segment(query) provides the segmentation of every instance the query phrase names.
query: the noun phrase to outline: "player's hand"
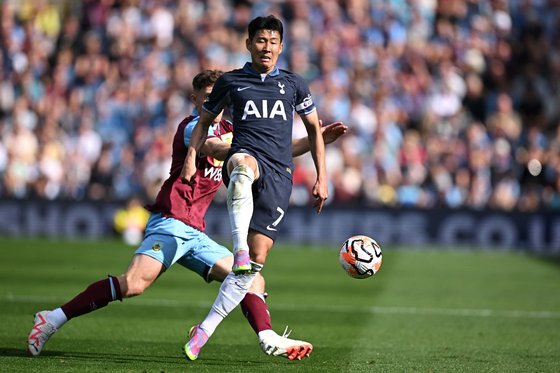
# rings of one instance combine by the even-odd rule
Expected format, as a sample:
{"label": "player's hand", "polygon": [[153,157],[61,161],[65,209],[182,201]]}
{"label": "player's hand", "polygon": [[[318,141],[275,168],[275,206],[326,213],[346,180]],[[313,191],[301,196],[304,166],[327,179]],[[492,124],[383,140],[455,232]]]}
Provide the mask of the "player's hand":
{"label": "player's hand", "polygon": [[313,196],[316,198],[314,205],[317,211],[317,214],[320,214],[323,207],[324,203],[328,197],[328,187],[326,182],[322,183],[318,180],[315,184],[312,191]]}
{"label": "player's hand", "polygon": [[343,122],[334,122],[323,127],[322,124],[322,120],[320,120],[322,136],[323,136],[323,140],[325,144],[329,144],[335,141],[347,132],[348,128]]}
{"label": "player's hand", "polygon": [[183,167],[180,176],[182,183],[191,185],[194,183],[196,175],[196,165],[193,165],[186,159],[183,165]]}

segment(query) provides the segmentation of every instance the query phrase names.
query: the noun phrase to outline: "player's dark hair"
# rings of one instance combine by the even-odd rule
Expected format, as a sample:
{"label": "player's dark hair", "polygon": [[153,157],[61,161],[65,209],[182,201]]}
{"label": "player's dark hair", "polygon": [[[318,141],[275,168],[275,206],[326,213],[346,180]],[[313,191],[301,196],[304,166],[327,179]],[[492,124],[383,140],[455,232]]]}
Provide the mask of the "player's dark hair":
{"label": "player's dark hair", "polygon": [[194,77],[192,82],[193,90],[197,91],[207,87],[215,84],[218,79],[223,73],[222,71],[218,70],[203,70]]}
{"label": "player's dark hair", "polygon": [[264,17],[260,16],[255,18],[249,23],[248,28],[248,35],[250,40],[252,40],[256,33],[260,30],[270,30],[277,31],[280,35],[280,41],[284,40],[283,39],[283,25],[281,21],[273,15],[271,15]]}

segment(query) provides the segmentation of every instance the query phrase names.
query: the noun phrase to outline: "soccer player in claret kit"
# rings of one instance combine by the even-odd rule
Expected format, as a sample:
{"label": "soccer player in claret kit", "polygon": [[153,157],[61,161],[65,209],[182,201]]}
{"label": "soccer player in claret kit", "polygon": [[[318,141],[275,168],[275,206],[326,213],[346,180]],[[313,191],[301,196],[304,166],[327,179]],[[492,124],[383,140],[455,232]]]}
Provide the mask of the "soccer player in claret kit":
{"label": "soccer player in claret kit", "polygon": [[[221,113],[217,116],[209,129],[207,139],[202,149],[204,156],[197,158],[197,182],[192,186],[182,183],[179,177],[184,161],[192,130],[199,118],[198,113],[221,72],[213,70],[205,70],[194,77],[191,98],[195,106],[194,112],[179,124],[173,142],[172,164],[169,177],[163,184],[154,204],[149,207],[151,214],[146,227],[144,240],[136,251],[125,274],[106,278],[91,284],[81,293],[62,306],[51,311],[40,311],[35,316],[34,325],[28,337],[28,352],[34,356],[39,355],[49,338],[69,320],[104,307],[110,302],[141,294],[167,269],[176,263],[199,274],[207,282],[222,281],[231,270],[233,261],[231,252],[208,237],[204,232],[205,227],[204,216],[214,196],[221,184],[221,165],[228,152],[232,135],[231,123],[221,119]],[[271,320],[265,300],[265,283],[263,277],[258,277],[242,302],[242,311],[259,337],[260,345],[265,353],[292,358],[293,351],[307,350],[308,343],[281,336],[272,331]],[[326,142],[333,142],[348,129],[338,122],[323,128]],[[308,142],[306,138],[294,140],[294,155],[300,155],[308,151]]]}
{"label": "soccer player in claret kit", "polygon": [[242,300],[265,263],[266,257],[275,240],[287,210],[292,187],[293,162],[291,152],[291,143],[294,111],[300,116],[307,130],[310,149],[315,164],[317,179],[312,191],[316,199],[316,207],[319,214],[328,195],[324,143],[321,134],[321,124],[307,84],[299,75],[277,68],[276,63],[283,47],[283,26],[281,21],[273,16],[255,18],[249,23],[246,46],[251,55],[251,61],[242,68],[224,73],[215,84],[208,101],[204,103],[199,122],[193,131],[183,171],[181,176],[185,183],[196,182],[196,154],[203,145],[206,131],[214,119],[226,106],[230,107],[234,131],[231,148],[225,161],[223,174],[228,190],[228,210],[232,232],[234,255],[233,272],[228,275],[222,284],[217,297],[206,318],[191,330],[191,338],[185,346],[185,353],[189,359],[195,360],[204,345],[220,323]]}

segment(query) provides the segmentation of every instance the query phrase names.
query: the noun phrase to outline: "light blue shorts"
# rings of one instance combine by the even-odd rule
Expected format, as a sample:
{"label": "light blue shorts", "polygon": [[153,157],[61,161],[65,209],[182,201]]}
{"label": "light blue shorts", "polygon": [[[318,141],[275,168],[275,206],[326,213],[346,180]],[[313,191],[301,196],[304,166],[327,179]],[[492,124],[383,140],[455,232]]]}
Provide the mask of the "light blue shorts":
{"label": "light blue shorts", "polygon": [[233,255],[228,249],[214,241],[204,233],[176,219],[164,217],[158,213],[152,213],[147,224],[144,239],[135,253],[149,256],[159,261],[168,269],[176,262],[181,265],[197,273],[208,282],[208,272],[217,261],[221,259]]}

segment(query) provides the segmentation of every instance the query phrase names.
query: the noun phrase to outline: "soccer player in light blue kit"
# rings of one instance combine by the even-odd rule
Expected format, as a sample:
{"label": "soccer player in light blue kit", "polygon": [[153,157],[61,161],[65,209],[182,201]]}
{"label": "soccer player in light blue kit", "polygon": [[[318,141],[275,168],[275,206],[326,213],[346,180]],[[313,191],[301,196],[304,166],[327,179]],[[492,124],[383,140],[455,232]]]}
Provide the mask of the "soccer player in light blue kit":
{"label": "soccer player in light blue kit", "polygon": [[[185,183],[195,183],[195,163],[197,154],[204,141],[205,134],[212,121],[225,107],[229,106],[232,117],[234,132],[231,148],[225,162],[223,175],[228,188],[227,202],[233,239],[234,261],[232,271],[223,282],[213,306],[204,321],[192,329],[190,339],[185,346],[185,353],[190,360],[196,359],[202,347],[223,319],[240,303],[263,266],[284,218],[292,188],[292,169],[291,145],[294,110],[300,116],[307,130],[310,149],[318,176],[312,192],[316,199],[316,207],[319,214],[328,195],[324,145],[319,118],[307,84],[299,75],[277,68],[276,63],[283,47],[283,23],[274,16],[254,18],[249,24],[246,46],[251,55],[251,61],[242,68],[225,73],[215,84],[208,101],[203,106],[200,121],[193,131],[187,155],[181,176]],[[309,354],[313,346],[309,344],[302,349],[295,349],[289,353],[290,358],[300,358]]]}

